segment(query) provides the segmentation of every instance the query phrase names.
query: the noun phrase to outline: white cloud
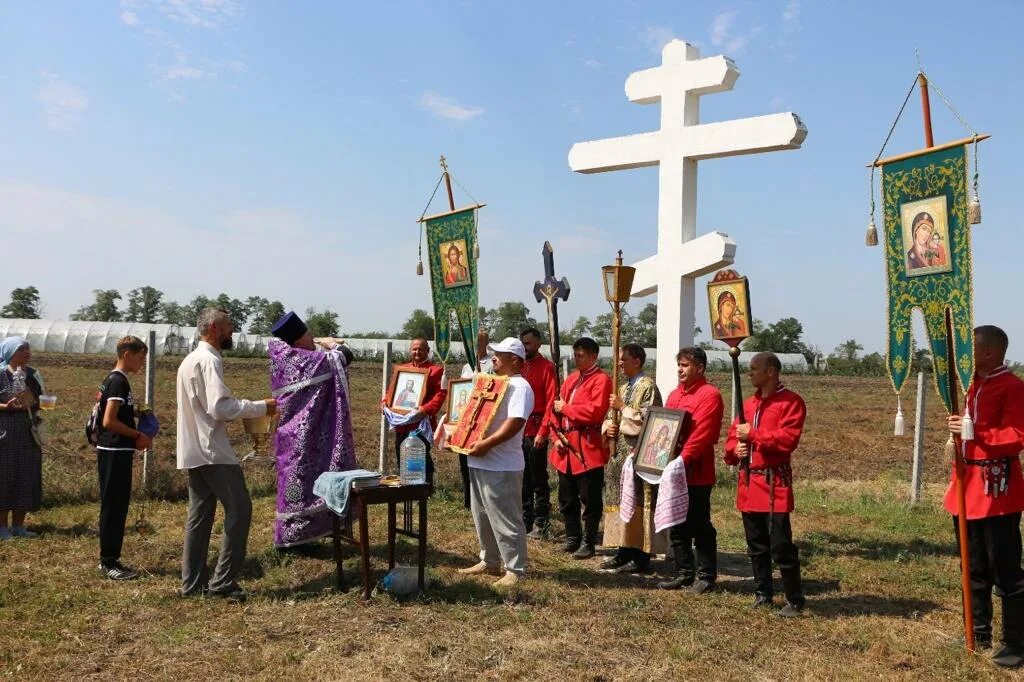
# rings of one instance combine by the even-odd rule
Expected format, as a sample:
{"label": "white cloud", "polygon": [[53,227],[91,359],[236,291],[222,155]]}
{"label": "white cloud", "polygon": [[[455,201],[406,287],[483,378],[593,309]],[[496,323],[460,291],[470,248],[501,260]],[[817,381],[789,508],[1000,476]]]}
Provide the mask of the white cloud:
{"label": "white cloud", "polygon": [[770,99],[769,106],[770,108],[775,109],[785,106],[785,98],[779,95],[775,95]]}
{"label": "white cloud", "polygon": [[712,45],[734,55],[740,53],[754,36],[760,32],[760,27],[755,27],[745,32],[737,32],[735,27],[738,11],[734,10],[717,14],[713,19],[710,29],[710,41]]}
{"label": "white cloud", "polygon": [[199,80],[214,77],[212,73],[195,67],[185,66],[175,66],[164,69],[162,75],[168,80]]}
{"label": "white cloud", "polygon": [[235,0],[121,0],[122,13],[121,17],[123,22],[131,26],[139,25],[139,11],[148,10],[155,10],[168,19],[191,27],[211,29],[217,28],[225,22],[241,15],[243,7]]}
{"label": "white cloud", "polygon": [[463,121],[469,120],[485,113],[485,109],[479,106],[471,106],[463,105],[452,99],[432,91],[428,91],[422,95],[419,101],[420,106],[437,117],[450,120]]}
{"label": "white cloud", "polygon": [[140,20],[136,12],[128,10],[123,10],[120,16],[123,23],[128,26],[134,27],[140,25]]}
{"label": "white cloud", "polygon": [[581,62],[583,65],[589,68],[602,68],[604,65],[604,63],[598,60],[594,59],[583,59]]}
{"label": "white cloud", "polygon": [[782,20],[783,33],[787,34],[791,34],[799,32],[801,28],[800,19],[800,5],[799,0],[790,0],[786,5],[783,11]]}
{"label": "white cloud", "polygon": [[88,108],[89,100],[81,88],[62,79],[54,73],[45,70],[40,73],[44,81],[36,93],[36,100],[43,106],[43,114],[46,125],[52,129],[60,131],[68,131],[74,128],[81,119],[83,112]]}
{"label": "white cloud", "polygon": [[640,39],[649,49],[653,53],[657,55],[661,55],[662,49],[668,42],[676,37],[675,32],[671,28],[664,26],[647,26],[639,34]]}

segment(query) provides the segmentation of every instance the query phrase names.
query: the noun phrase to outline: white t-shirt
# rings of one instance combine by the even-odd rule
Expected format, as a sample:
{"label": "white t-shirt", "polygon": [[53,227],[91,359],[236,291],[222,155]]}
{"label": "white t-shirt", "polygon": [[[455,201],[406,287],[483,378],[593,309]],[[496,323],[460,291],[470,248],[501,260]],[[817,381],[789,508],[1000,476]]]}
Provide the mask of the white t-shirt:
{"label": "white t-shirt", "polygon": [[[484,356],[479,362],[482,373],[493,373],[493,357],[489,356]],[[474,367],[467,363],[463,365],[460,378],[471,378],[477,373]]]}
{"label": "white t-shirt", "polygon": [[505,394],[485,435],[489,436],[499,429],[507,419],[514,418],[524,419],[523,424],[516,435],[491,449],[482,457],[470,456],[468,458],[468,467],[492,471],[522,471],[524,467],[524,458],[522,446],[523,433],[525,429],[525,421],[533,411],[534,401],[533,391],[528,382],[518,374],[511,377]]}

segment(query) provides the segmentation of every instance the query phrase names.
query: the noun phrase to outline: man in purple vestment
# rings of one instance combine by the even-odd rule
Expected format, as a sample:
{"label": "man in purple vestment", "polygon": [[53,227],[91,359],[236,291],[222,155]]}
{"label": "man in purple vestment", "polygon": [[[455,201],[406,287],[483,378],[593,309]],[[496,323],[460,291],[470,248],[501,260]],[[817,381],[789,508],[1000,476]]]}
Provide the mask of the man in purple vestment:
{"label": "man in purple vestment", "polygon": [[280,340],[270,341],[269,349],[272,395],[277,399],[279,422],[275,436],[275,446],[278,487],[274,545],[278,548],[294,547],[315,541],[332,533],[331,513],[322,500],[313,494],[313,485],[318,476],[325,471],[344,471],[357,467],[351,421],[347,370],[351,355],[347,348],[331,340],[325,343],[326,350],[317,350],[305,324],[293,311],[273,325],[272,334]]}

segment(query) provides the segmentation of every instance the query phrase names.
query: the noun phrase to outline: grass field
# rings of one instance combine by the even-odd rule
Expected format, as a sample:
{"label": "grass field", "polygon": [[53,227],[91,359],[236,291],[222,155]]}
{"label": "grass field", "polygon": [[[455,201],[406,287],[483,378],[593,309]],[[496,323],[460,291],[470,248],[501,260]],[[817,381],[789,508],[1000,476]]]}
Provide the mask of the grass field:
{"label": "grass field", "polygon": [[[28,519],[43,538],[0,544],[0,673],[32,679],[210,678],[437,679],[876,679],[995,678],[1000,674],[982,657],[967,656],[957,644],[960,629],[958,566],[949,519],[938,506],[946,473],[942,458],[941,412],[933,399],[925,503],[914,509],[906,505],[911,441],[890,436],[895,401],[885,380],[794,376],[789,384],[805,396],[811,413],[794,468],[798,481],[794,531],[805,565],[808,613],[793,622],[749,610],[752,590],[739,517],[732,507],[734,488],[724,470],[714,500],[723,592],[702,597],[654,590],[656,578],[614,577],[595,571],[599,558],[579,563],[560,553],[555,543],[530,543],[529,579],[519,597],[505,600],[483,579],[462,579],[454,570],[475,561],[476,542],[471,519],[459,504],[457,468],[448,456],[440,456],[441,487],[430,505],[430,587],[424,595],[400,602],[383,595],[364,606],[354,590],[338,594],[333,588],[333,567],[327,547],[312,556],[280,555],[272,549],[273,473],[264,467],[246,469],[254,497],[254,522],[243,580],[251,595],[245,606],[176,597],[184,516],[183,479],[173,468],[173,360],[158,364],[157,409],[165,421],[150,482],[159,499],[144,505],[152,534],[127,533],[124,560],[145,570],[143,579],[126,585],[103,580],[95,572],[97,550],[94,458],[83,445],[82,424],[108,361],[98,358],[40,355],[34,362],[61,403],[50,419],[51,443],[44,468],[45,508]],[[361,464],[375,465],[380,366],[356,365],[352,385],[358,408],[354,418]],[[261,397],[267,392],[266,361],[228,360],[227,381],[239,396]],[[358,575],[354,552],[346,547],[348,580]],[[381,514],[370,519],[374,539],[383,538]],[[375,568],[382,569],[383,550],[376,547]]]}

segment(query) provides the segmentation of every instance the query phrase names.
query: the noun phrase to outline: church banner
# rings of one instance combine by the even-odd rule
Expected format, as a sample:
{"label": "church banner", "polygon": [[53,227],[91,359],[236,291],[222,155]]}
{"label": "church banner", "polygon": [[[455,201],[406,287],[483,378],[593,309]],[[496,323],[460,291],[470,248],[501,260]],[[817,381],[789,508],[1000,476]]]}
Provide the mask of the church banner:
{"label": "church banner", "polygon": [[882,188],[884,208],[884,237],[888,292],[888,346],[887,367],[894,389],[899,393],[910,374],[912,349],[912,309],[917,308],[922,312],[933,358],[936,387],[948,410],[950,405],[945,318],[947,307],[951,312],[956,371],[963,386],[968,386],[974,373],[972,264],[968,218],[968,180],[966,147],[957,146],[888,162],[882,169]]}
{"label": "church banner", "polygon": [[447,362],[451,343],[454,339],[463,341],[469,364],[476,365],[475,346],[479,329],[477,263],[473,256],[476,236],[475,207],[424,218],[427,236],[428,257],[435,321],[435,346],[437,354],[443,362]]}

